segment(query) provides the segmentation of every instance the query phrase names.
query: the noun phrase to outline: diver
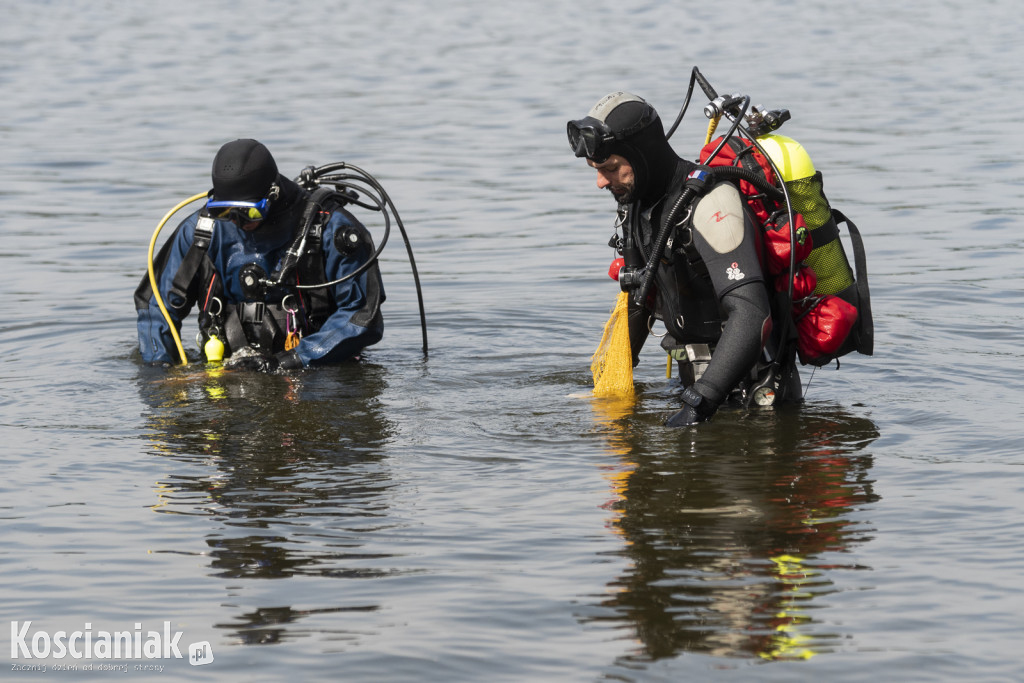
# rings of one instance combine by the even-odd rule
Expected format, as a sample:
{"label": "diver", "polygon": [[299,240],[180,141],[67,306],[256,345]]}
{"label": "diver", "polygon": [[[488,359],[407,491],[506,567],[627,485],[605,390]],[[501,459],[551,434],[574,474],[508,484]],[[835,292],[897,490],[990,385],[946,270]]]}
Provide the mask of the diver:
{"label": "diver", "polygon": [[[179,355],[174,346],[183,319],[198,304],[199,345],[208,361],[225,360],[225,367],[274,373],[358,358],[363,349],[380,341],[383,335],[382,305],[385,295],[372,238],[364,226],[344,207],[344,195],[317,188],[315,183],[300,184],[281,175],[269,150],[255,139],[237,139],[222,146],[212,162],[212,188],[203,207],[182,221],[153,262],[153,277],[144,277],[135,292],[139,346],[143,361],[152,364],[175,362]],[[160,303],[166,302],[164,316],[150,282],[157,281]]]}
{"label": "diver", "polygon": [[[747,405],[801,400],[801,390],[793,345],[779,343],[789,327],[772,312],[771,297],[758,258],[758,226],[746,210],[737,186],[728,180],[718,181],[708,168],[680,158],[669,143],[655,108],[637,95],[616,91],[599,100],[584,118],[567,122],[569,146],[597,172],[597,188],[607,189],[618,203],[616,233],[610,243],[623,255],[624,265],[616,277],[624,291],[641,292],[629,300],[628,327],[633,366],[639,362],[639,353],[657,319],[665,325],[662,347],[679,363],[683,407],[668,419],[667,426],[680,427],[708,421],[725,402]],[[658,236],[668,235],[658,247]],[[771,391],[762,390],[770,380]]]}

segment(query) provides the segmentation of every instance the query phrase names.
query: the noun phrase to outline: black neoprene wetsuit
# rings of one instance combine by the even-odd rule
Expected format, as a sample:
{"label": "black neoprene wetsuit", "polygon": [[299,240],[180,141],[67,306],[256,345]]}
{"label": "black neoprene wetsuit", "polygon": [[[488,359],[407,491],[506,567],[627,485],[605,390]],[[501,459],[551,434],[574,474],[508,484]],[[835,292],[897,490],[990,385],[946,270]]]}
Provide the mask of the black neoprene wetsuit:
{"label": "black neoprene wetsuit", "polygon": [[[736,187],[726,181],[709,188],[693,205],[692,211],[681,211],[654,278],[654,285],[642,308],[630,299],[630,339],[636,365],[640,349],[649,333],[652,315],[663,322],[667,333],[661,343],[668,352],[692,344],[708,344],[713,353],[702,375],[692,384],[695,390],[717,407],[734,391],[755,380],[755,370],[766,342],[770,344],[773,330],[771,304],[758,257],[759,242],[756,224],[748,214]],[[653,240],[681,192],[688,173],[695,167],[691,162],[679,159],[665,194],[646,209],[637,201],[630,206],[624,223],[646,262],[654,247]],[[781,399],[799,397],[799,378],[789,381]],[[796,376],[795,366],[789,358],[786,377]]]}

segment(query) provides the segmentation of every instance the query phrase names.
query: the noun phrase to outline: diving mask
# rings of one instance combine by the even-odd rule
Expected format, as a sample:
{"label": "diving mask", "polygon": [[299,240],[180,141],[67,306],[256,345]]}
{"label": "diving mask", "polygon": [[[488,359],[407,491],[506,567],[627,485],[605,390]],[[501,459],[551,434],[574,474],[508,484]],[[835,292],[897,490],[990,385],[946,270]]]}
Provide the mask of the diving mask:
{"label": "diving mask", "polygon": [[257,202],[230,200],[208,200],[206,208],[210,215],[221,220],[230,220],[239,225],[261,221],[268,215],[271,203],[269,198],[264,198]]}
{"label": "diving mask", "polygon": [[[588,116],[578,120],[568,121],[567,132],[570,145],[577,157],[584,157],[597,164],[604,163],[614,152],[615,143],[628,138],[644,129],[658,117],[653,107],[639,98],[623,93],[614,93],[598,103]],[[605,121],[613,117],[616,106],[629,102],[640,102],[644,106],[638,117],[632,124],[616,130]],[[594,113],[604,116],[606,120],[595,118]]]}
{"label": "diving mask", "polygon": [[605,123],[592,117],[588,116],[582,119],[568,122],[567,127],[567,132],[570,145],[576,157],[585,157],[596,163],[602,163],[611,155],[610,144],[615,141],[616,135]]}

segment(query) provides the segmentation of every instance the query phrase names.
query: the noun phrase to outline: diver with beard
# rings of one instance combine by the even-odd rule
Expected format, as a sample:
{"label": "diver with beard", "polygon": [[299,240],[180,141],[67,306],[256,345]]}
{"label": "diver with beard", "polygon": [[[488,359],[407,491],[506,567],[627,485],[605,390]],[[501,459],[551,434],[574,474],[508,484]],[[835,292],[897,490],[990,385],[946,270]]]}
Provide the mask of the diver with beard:
{"label": "diver with beard", "polygon": [[[613,246],[624,256],[625,265],[617,276],[623,290],[633,290],[646,274],[652,284],[643,302],[629,301],[629,335],[634,367],[655,319],[661,320],[667,330],[661,345],[678,362],[683,388],[683,408],[668,419],[667,426],[680,427],[708,421],[725,401],[749,404],[771,364],[765,361],[775,347],[789,349],[773,364],[780,369],[771,402],[800,400],[801,392],[793,344],[779,345],[780,336],[789,332],[780,319],[773,322],[770,294],[758,259],[758,227],[746,209],[737,187],[731,182],[708,183],[710,176],[703,167],[679,157],[668,143],[660,117],[651,105],[636,95],[617,91],[599,100],[584,118],[568,122],[567,129],[571,149],[597,171],[597,187],[609,190],[619,205]],[[652,275],[642,270],[655,250],[656,237],[669,221],[669,239]],[[677,213],[676,204],[688,188],[698,197]]]}
{"label": "diver with beard", "polygon": [[[270,372],[280,372],[356,358],[365,347],[379,342],[384,333],[380,307],[386,297],[376,261],[372,238],[364,226],[330,192],[309,191],[280,174],[269,150],[257,140],[241,139],[224,144],[214,158],[211,174],[213,187],[203,208],[184,220],[161,250],[154,264],[160,301],[167,301],[168,316],[177,328],[195,305],[199,304],[199,345],[208,361],[225,360],[225,367]],[[170,363],[177,355],[168,319],[163,316],[149,279],[144,276],[135,293],[139,347],[144,363]]]}

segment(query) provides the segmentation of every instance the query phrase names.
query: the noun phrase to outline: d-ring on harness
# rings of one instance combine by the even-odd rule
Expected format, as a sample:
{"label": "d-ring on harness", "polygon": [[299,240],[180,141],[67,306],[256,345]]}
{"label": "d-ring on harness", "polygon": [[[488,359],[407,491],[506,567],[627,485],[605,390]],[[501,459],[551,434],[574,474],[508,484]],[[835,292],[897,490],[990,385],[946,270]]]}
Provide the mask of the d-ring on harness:
{"label": "d-ring on harness", "polygon": [[284,350],[290,350],[296,347],[301,339],[302,335],[297,322],[297,314],[299,310],[298,306],[294,302],[295,297],[289,293],[282,300],[281,305],[286,313],[286,328],[287,334],[284,346]]}

